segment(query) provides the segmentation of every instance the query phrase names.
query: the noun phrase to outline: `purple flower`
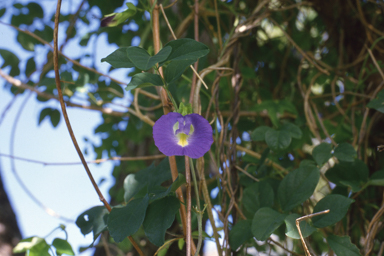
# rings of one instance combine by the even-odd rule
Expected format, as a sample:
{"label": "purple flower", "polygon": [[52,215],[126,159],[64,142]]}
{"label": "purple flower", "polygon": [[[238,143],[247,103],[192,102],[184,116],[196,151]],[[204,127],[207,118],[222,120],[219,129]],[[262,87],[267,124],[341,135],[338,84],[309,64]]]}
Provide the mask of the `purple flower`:
{"label": "purple flower", "polygon": [[186,155],[192,158],[198,158],[203,156],[210,148],[213,142],[212,133],[212,128],[207,120],[197,114],[189,114],[184,116],[179,113],[172,112],[162,116],[162,117],[157,120],[153,127],[153,135],[155,144],[162,153],[168,156],[179,155]]}

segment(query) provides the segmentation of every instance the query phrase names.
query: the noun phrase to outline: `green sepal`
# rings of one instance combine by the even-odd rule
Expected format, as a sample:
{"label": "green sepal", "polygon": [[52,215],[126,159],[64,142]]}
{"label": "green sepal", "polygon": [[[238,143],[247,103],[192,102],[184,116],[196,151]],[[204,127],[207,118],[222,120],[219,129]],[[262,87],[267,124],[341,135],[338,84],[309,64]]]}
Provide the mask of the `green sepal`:
{"label": "green sepal", "polygon": [[183,116],[193,113],[192,106],[190,103],[187,103],[185,106],[183,102],[180,102],[180,107],[179,105],[178,113],[182,114]]}

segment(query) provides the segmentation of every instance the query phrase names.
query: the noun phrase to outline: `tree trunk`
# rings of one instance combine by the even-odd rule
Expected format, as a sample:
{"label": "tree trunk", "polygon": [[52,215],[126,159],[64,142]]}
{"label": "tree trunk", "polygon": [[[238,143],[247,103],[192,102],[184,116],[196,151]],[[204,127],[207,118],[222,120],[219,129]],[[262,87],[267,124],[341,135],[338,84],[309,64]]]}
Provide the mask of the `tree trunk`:
{"label": "tree trunk", "polygon": [[22,255],[24,254],[12,254],[12,250],[21,239],[21,234],[17,222],[15,214],[10,203],[4,187],[1,175],[1,166],[0,168],[0,256]]}

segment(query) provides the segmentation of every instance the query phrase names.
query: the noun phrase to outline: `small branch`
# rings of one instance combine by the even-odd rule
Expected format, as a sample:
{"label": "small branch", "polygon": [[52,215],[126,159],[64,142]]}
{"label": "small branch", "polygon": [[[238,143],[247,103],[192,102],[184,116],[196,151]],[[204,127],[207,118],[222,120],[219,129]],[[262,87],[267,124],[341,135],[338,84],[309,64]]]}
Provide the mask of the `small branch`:
{"label": "small branch", "polygon": [[[152,126],[153,126],[154,123],[148,116],[140,115],[134,110],[128,107],[127,110],[128,112],[129,113],[116,111],[111,108],[101,107],[90,105],[84,105],[73,103],[69,101],[64,101],[67,106],[76,107],[84,109],[95,110],[105,114],[109,114],[109,115],[121,117],[125,116],[129,116],[128,113],[132,114],[136,116],[142,120],[144,122]],[[53,99],[59,101],[61,100],[59,98],[54,96],[55,95],[48,94],[40,91],[34,87],[21,82],[21,81],[10,76],[6,74],[0,68],[0,76],[4,78],[6,80],[11,84],[17,87],[35,92],[37,95],[46,99]],[[141,89],[140,92],[144,92]]]}
{"label": "small branch", "polygon": [[[128,83],[121,81],[120,81],[106,74],[100,72],[95,69],[82,65],[81,63],[69,57],[60,51],[58,51],[58,53],[70,62],[76,65],[94,73],[108,78],[112,81],[122,85],[126,85]],[[24,30],[10,24],[5,23],[1,21],[0,20],[0,24],[1,24],[12,27],[13,28],[32,37],[42,43],[48,46],[53,50],[53,46],[48,42],[31,32],[27,30]],[[142,94],[148,97],[156,100],[160,100],[160,97],[154,94],[142,90],[141,93]]]}
{"label": "small branch", "polygon": [[[75,222],[71,219],[64,217],[57,213],[55,211],[48,207],[42,202],[31,192],[23,181],[19,174],[18,174],[15,163],[13,159],[11,159],[11,170],[20,186],[24,191],[31,199],[31,200],[44,210],[47,214],[56,218],[58,218],[66,222],[72,223]],[[22,112],[27,102],[32,94],[31,91],[24,100],[16,115],[11,131],[10,138],[10,150],[11,154],[14,154],[14,144],[17,127],[18,122],[22,114]]]}
{"label": "small branch", "polygon": [[267,239],[272,242],[273,242],[273,243],[281,248],[287,252],[288,252],[293,255],[297,256],[301,256],[301,255],[295,252],[291,251],[287,249],[281,244],[278,242],[274,240],[270,237],[270,238]]}
{"label": "small branch", "polygon": [[330,75],[328,71],[322,68],[299,47],[296,43],[281,26],[276,21],[271,18],[268,19],[271,21],[272,21],[272,23],[280,29],[291,44],[300,52],[303,57],[304,58],[317,68],[321,73],[328,75]]}
{"label": "small branch", "polygon": [[240,167],[236,165],[234,167],[238,170],[240,171],[247,176],[253,180],[257,182],[259,182],[259,180],[250,174],[246,171]]}
{"label": "small branch", "polygon": [[189,158],[189,162],[192,175],[193,183],[195,192],[196,202],[197,208],[196,206],[198,225],[198,241],[195,254],[194,255],[194,256],[198,256],[198,254],[201,248],[203,235],[202,232],[203,229],[202,224],[203,211],[201,209],[200,204],[199,191],[198,184],[196,176],[196,174],[193,162],[191,158],[188,157],[186,157],[186,162],[187,160],[187,158]]}
{"label": "small branch", "polygon": [[[248,149],[239,145],[236,145],[236,150],[242,151],[258,159],[261,159],[261,154],[258,153]],[[278,164],[271,161],[270,159],[266,158],[265,160],[265,164],[271,166],[276,169],[285,173],[288,173],[288,171],[283,167]],[[224,141],[224,144],[228,146],[231,146],[229,142]]]}
{"label": "small branch", "polygon": [[[162,11],[164,18],[172,35],[175,40],[177,39],[177,38],[173,31],[172,27],[171,27],[166,15],[165,14],[163,6],[160,3],[160,7]],[[202,82],[206,89],[208,89],[208,87],[202,78],[191,64],[190,67],[194,73],[199,79]]]}
{"label": "small branch", "polygon": [[[166,157],[165,155],[161,154],[157,155],[149,156],[125,157],[115,157],[103,159],[98,159],[89,161],[85,161],[89,164],[95,164],[104,162],[109,161],[134,161],[149,160],[162,159]],[[78,165],[83,163],[81,162],[64,162],[60,163],[56,162],[47,162],[31,159],[20,157],[18,157],[11,155],[0,153],[0,156],[6,157],[17,160],[34,163],[37,164],[41,164],[45,166],[66,165]]]}
{"label": "small branch", "polygon": [[306,255],[311,256],[311,253],[310,253],[308,248],[302,235],[300,227],[300,221],[310,218],[320,215],[329,213],[331,211],[329,210],[325,210],[323,211],[307,215],[296,219],[296,226],[298,230],[300,237],[302,243],[305,250]]}
{"label": "small branch", "polygon": [[[67,113],[65,104],[63,98],[63,94],[61,88],[60,76],[59,72],[58,53],[58,35],[59,21],[61,5],[61,0],[57,0],[57,6],[55,16],[55,22],[53,36],[54,45],[53,50],[53,60],[54,66],[56,87],[58,91],[59,98],[62,111],[65,122],[69,133],[75,148],[78,154],[90,180],[95,190],[98,195],[101,202],[102,202],[109,212],[111,212],[111,208],[109,204],[104,197],[93,177],[91,172],[87,164],[79,146],[76,139],[69,120]],[[128,237],[132,244],[141,256],[145,256],[141,250],[137,244],[131,236]]]}

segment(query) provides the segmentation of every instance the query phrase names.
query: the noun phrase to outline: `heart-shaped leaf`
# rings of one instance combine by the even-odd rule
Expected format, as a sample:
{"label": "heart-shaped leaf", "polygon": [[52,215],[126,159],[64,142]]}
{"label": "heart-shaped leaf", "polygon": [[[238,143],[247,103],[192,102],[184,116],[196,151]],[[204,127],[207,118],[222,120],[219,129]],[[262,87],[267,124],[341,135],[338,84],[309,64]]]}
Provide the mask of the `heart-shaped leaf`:
{"label": "heart-shaped leaf", "polygon": [[128,236],[130,236],[137,232],[144,220],[145,215],[148,205],[149,201],[149,197],[145,196],[144,198],[135,199],[129,202],[126,206],[122,207],[117,207],[113,208],[109,215],[108,220],[108,227],[110,234],[117,243],[121,242]]}
{"label": "heart-shaped leaf", "polygon": [[329,213],[313,217],[312,221],[314,226],[319,228],[323,228],[334,224],[341,220],[346,214],[350,205],[354,200],[341,195],[335,194],[330,194],[325,197],[319,201],[316,205],[313,210],[314,213],[319,212],[326,210],[330,210]]}
{"label": "heart-shaped leaf", "polygon": [[145,71],[151,68],[159,62],[164,61],[168,57],[171,52],[172,48],[169,46],[167,46],[163,48],[154,56],[150,56],[148,52],[144,49],[140,47],[136,47],[132,46],[134,47],[128,47],[126,50],[128,57],[135,66],[136,67],[140,69]]}
{"label": "heart-shaped leaf", "polygon": [[278,131],[274,130],[270,129],[272,130],[267,130],[265,134],[265,140],[267,144],[272,150],[277,151],[287,149],[291,142],[291,137],[289,132],[285,131]]}
{"label": "heart-shaped leaf", "polygon": [[180,206],[179,200],[172,196],[169,196],[155,201],[149,205],[143,224],[144,230],[146,235],[151,242],[157,246],[163,245],[165,241],[165,235],[166,231],[172,224],[174,220],[176,212],[177,212]]}
{"label": "heart-shaped leaf", "polygon": [[160,76],[156,74],[148,73],[136,73],[132,78],[130,82],[125,89],[128,91],[136,88],[140,88],[152,86],[162,86],[163,84],[163,82]]}
{"label": "heart-shaped leaf", "polygon": [[252,232],[256,239],[260,241],[264,241],[268,239],[273,232],[283,223],[286,216],[285,214],[282,214],[270,208],[266,207],[260,209],[256,212],[252,221]]}
{"label": "heart-shaped leaf", "polygon": [[288,174],[281,182],[278,189],[278,198],[280,202],[281,207],[284,212],[289,211],[301,203],[302,203],[310,197],[314,191],[319,181],[320,176],[320,172],[317,168],[310,165],[304,165],[293,171]]}
{"label": "heart-shaped leaf", "polygon": [[128,57],[127,52],[127,47],[123,47],[116,50],[112,53],[106,57],[101,59],[101,62],[107,62],[115,68],[129,68],[136,67]]}

